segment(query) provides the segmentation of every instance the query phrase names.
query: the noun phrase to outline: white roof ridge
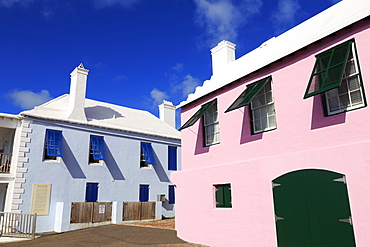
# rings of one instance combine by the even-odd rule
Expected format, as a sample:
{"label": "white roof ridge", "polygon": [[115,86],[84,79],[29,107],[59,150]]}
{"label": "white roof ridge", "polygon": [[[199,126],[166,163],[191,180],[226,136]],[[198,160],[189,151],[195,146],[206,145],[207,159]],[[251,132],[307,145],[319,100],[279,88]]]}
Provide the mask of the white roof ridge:
{"label": "white roof ridge", "polygon": [[[260,46],[232,62],[228,64],[225,68],[226,73],[219,73],[216,75],[212,75],[210,79],[204,81],[203,85],[196,88],[194,93],[189,94],[186,100],[179,103],[178,109],[196,100],[201,98],[214,91],[261,68],[278,60],[327,36],[369,16],[370,14],[370,0],[343,0],[323,11],[301,23],[276,37],[271,38],[260,45]],[[260,58],[264,56],[264,59],[252,59],[250,58]],[[295,42],[286,42],[286,40],[292,40]],[[247,67],[246,62],[250,62]]]}

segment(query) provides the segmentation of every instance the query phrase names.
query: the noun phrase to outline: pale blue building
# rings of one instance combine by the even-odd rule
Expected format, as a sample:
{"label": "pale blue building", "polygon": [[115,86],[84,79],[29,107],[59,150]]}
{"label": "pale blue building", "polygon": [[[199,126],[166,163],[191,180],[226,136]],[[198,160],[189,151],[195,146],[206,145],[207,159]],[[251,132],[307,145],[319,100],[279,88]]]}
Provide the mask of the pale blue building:
{"label": "pale blue building", "polygon": [[174,217],[175,188],[169,179],[171,172],[181,169],[181,147],[180,134],[175,128],[175,108],[171,102],[165,101],[159,106],[160,116],[159,118],[146,111],[129,108],[85,98],[87,76],[88,72],[81,63],[71,74],[71,86],[70,93],[61,96],[31,110],[20,113],[22,125],[27,131],[18,131],[25,136],[22,140],[27,148],[22,159],[18,164],[15,173],[19,179],[14,183],[14,187],[22,188],[19,198],[11,203],[11,211],[26,213],[39,212],[37,219],[37,232],[57,231],[58,232],[70,230],[71,202],[113,202],[113,223],[119,223],[122,218],[122,202],[157,201],[156,218],[169,217]]}

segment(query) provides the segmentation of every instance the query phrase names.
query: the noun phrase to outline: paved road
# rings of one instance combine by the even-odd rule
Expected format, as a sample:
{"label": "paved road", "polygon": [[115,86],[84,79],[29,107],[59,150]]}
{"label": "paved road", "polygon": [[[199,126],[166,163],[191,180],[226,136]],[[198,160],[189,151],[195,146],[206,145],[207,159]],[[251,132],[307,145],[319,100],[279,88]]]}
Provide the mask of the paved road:
{"label": "paved road", "polygon": [[93,247],[127,247],[149,246],[164,247],[168,247],[172,246],[177,247],[200,246],[202,245],[191,244],[179,239],[176,235],[176,231],[172,230],[154,228],[123,225],[106,225],[71,231],[50,236],[46,236],[33,240],[0,244],[1,246],[8,247],[69,247],[82,247],[86,246]]}

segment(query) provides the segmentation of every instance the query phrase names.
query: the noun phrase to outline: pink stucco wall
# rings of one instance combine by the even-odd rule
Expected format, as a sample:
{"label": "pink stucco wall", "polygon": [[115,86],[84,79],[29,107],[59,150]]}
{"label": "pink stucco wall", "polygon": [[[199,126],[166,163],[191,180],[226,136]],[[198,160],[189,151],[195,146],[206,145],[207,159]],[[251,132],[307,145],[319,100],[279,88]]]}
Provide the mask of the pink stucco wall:
{"label": "pink stucco wall", "polygon": [[[220,128],[220,144],[204,148],[202,142],[201,128],[198,121],[195,125],[182,131],[182,171],[171,174],[171,179],[176,185],[177,202],[176,209],[176,226],[179,237],[189,241],[214,246],[243,246],[264,247],[277,246],[271,181],[284,174],[296,170],[311,168],[323,169],[341,173],[346,175],[349,196],[357,246],[370,246],[370,213],[369,209],[370,199],[370,107],[363,108],[329,117],[324,117],[321,99],[319,95],[304,100],[303,96],[315,61],[315,55],[331,47],[353,38],[355,39],[365,92],[365,96],[370,97],[370,50],[368,45],[370,38],[369,20],[357,23],[352,28],[339,31],[335,36],[329,37],[261,70],[242,81],[235,83],[205,97],[182,108],[182,123],[189,119],[201,105],[215,98],[218,100]],[[275,102],[277,129],[251,136],[248,108],[242,108],[227,113],[223,113],[245,88],[245,85],[272,74],[273,95]],[[233,208],[215,208],[213,184],[231,183]]]}

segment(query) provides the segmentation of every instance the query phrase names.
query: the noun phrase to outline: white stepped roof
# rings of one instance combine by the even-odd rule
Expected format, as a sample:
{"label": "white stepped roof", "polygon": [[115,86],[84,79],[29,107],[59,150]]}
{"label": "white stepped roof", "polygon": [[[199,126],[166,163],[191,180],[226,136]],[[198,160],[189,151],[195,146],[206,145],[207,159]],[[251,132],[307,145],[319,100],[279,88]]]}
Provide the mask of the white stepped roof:
{"label": "white stepped roof", "polygon": [[225,66],[224,73],[219,73],[213,76],[208,80],[204,81],[203,85],[196,88],[195,92],[188,95],[187,100],[180,103],[177,107],[181,107],[194,101],[226,85],[284,57],[333,33],[370,15],[370,0],[342,0],[342,1],[291,29],[277,37],[272,38],[264,43],[259,47]]}
{"label": "white stepped roof", "polygon": [[71,123],[85,125],[102,128],[112,129],[121,131],[148,135],[174,139],[180,139],[181,135],[179,131],[172,127],[149,112],[116,105],[89,99],[85,99],[85,111],[87,122],[68,119],[68,112],[69,94],[65,94],[31,110],[21,112],[20,115],[57,121],[69,122]]}

